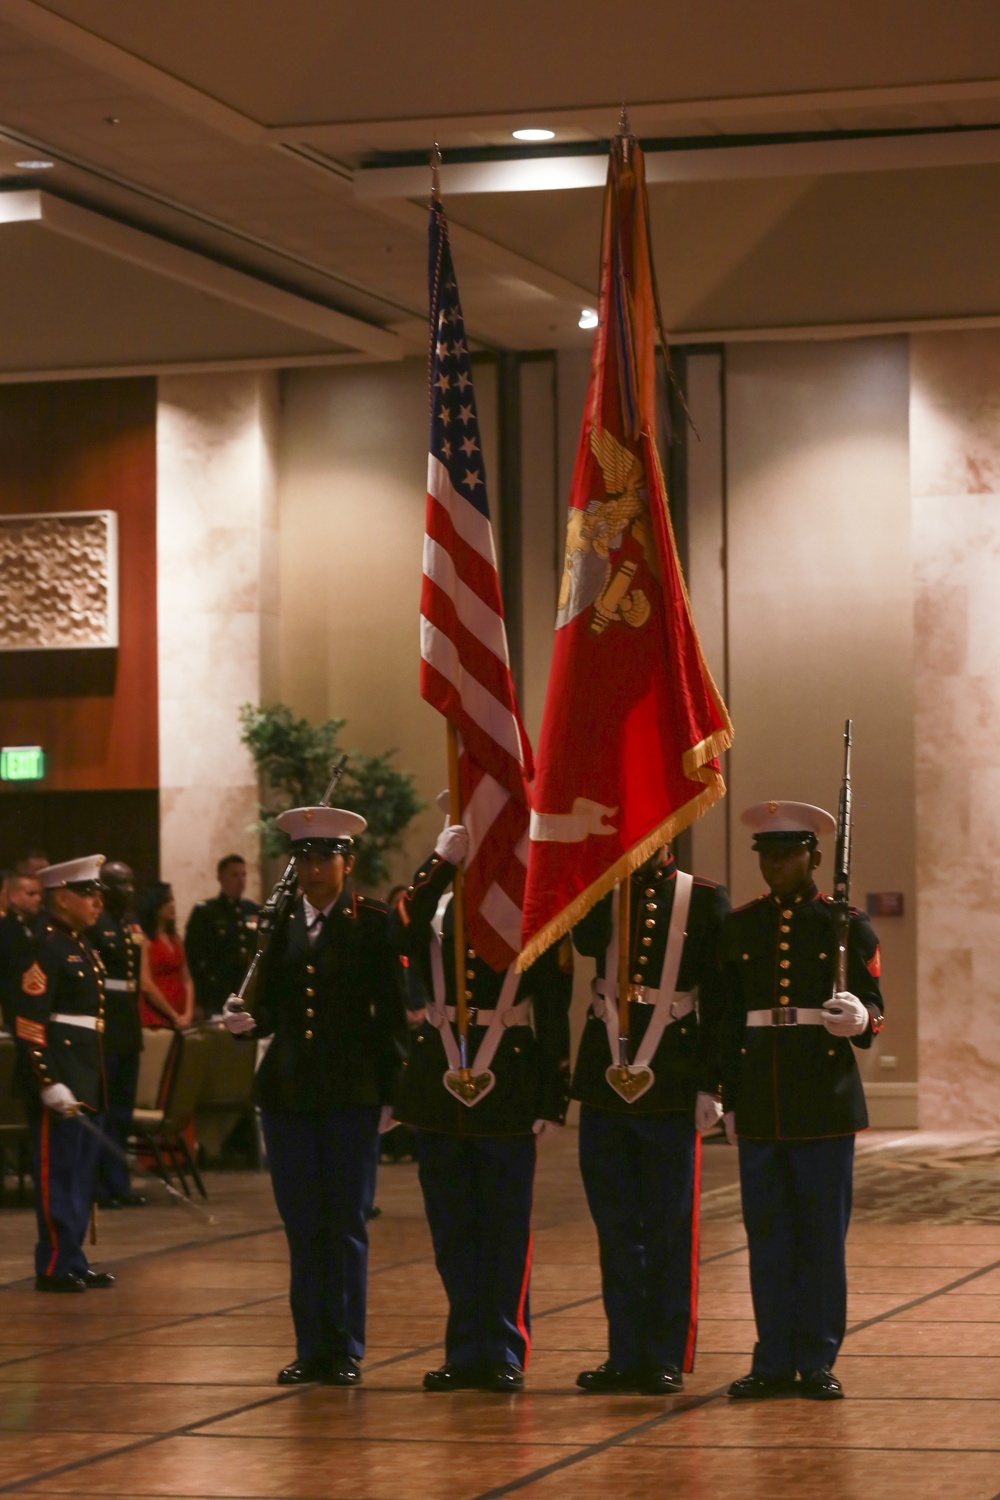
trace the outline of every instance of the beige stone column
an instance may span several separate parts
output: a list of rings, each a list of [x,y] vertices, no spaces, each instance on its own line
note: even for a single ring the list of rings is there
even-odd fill
[[[214,893],[216,859],[232,851],[244,854],[252,871],[248,895],[259,896],[258,841],[248,830],[257,812],[257,782],[251,759],[239,740],[238,708],[245,701],[259,702],[275,685],[277,669],[278,591],[276,474],[277,377],[269,372],[165,377],[159,381],[157,429],[157,554],[160,762],[161,874],[174,885],[181,923],[194,901]]]
[[[983,330],[913,336],[911,343],[911,477],[915,574],[917,765],[918,958],[921,1126],[937,1129],[995,1129],[1000,1078],[1000,631],[1000,331]]]

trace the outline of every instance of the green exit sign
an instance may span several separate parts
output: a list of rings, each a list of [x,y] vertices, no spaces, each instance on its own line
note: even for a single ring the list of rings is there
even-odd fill
[[[37,746],[19,746],[17,747],[3,747],[0,751],[0,780],[11,781],[33,781],[43,779],[45,772],[45,757],[43,749]]]

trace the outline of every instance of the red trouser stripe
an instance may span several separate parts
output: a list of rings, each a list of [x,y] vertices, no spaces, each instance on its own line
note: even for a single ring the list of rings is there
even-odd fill
[[[699,1285],[700,1217],[701,1135],[696,1132],[695,1140],[691,1239],[690,1318],[684,1356],[683,1371],[690,1374],[693,1370],[697,1333],[697,1309]]]
[[[46,1108],[42,1116],[40,1138],[41,1183],[37,1185],[41,1198],[43,1215],[52,1248],[51,1256],[45,1273],[50,1276],[54,1274],[58,1256],[58,1236],[51,1216],[50,1193],[50,1113]]]
[[[529,1235],[525,1267],[519,1299],[516,1321],[516,1325],[525,1342],[525,1351],[523,1368],[527,1369],[531,1346],[530,1334],[524,1318],[524,1310],[529,1288],[533,1248],[533,1233]]]

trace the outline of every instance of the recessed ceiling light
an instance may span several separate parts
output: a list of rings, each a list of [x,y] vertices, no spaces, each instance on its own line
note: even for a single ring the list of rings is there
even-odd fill
[[[597,327],[599,321],[597,312],[593,309],[586,308],[581,310],[578,322],[578,326],[582,329],[592,329]]]
[[[49,160],[41,159],[27,159],[16,161],[15,164],[16,168],[23,170],[44,170],[53,168],[55,163]]]
[[[525,142],[540,142],[554,139],[555,135],[554,131],[542,128],[525,128],[512,131],[513,138]]]

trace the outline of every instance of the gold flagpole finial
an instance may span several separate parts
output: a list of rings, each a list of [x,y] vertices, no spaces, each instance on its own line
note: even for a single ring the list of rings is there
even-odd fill
[[[442,155],[439,143],[435,141],[429,160],[432,180],[432,196],[435,201],[440,201],[440,170],[442,163]]]

